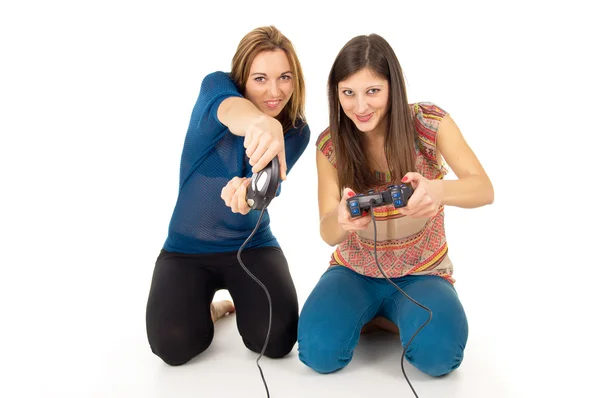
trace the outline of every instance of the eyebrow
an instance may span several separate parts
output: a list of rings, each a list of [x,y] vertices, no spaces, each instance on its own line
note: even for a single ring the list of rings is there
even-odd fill
[[[258,75],[263,76],[267,76],[266,73],[258,72],[254,73],[252,73],[251,76]],[[281,73],[280,77],[281,76],[282,76],[286,74],[292,74],[292,72],[291,71],[288,71]]]
[[[365,88],[368,89],[369,89],[377,87],[381,87],[385,86],[382,84],[375,84],[377,85],[372,85]],[[352,89],[351,87],[341,86],[339,86],[338,89]]]

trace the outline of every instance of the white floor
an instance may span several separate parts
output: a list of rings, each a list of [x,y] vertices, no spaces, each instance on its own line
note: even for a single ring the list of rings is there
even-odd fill
[[[237,331],[234,315],[217,322],[214,342],[205,353],[181,367],[169,367],[150,352],[145,335],[145,306],[156,250],[144,249],[144,240],[126,241],[127,231],[114,230],[116,246],[88,258],[84,267],[76,259],[84,254],[86,248],[63,257],[62,266],[45,268],[41,260],[49,252],[60,262],[60,250],[32,252],[30,262],[38,265],[33,275],[26,266],[20,269],[20,285],[8,283],[11,279],[3,279],[5,297],[2,301],[6,322],[2,334],[4,372],[0,389],[1,397],[110,397],[114,398],[149,397],[267,397],[256,364],[257,355],[245,349]],[[597,326],[592,327],[589,291],[580,296],[583,284],[561,283],[564,293],[551,284],[552,276],[538,277],[535,270],[511,277],[503,272],[511,256],[499,254],[481,262],[484,252],[501,243],[500,236],[491,231],[487,237],[471,232],[475,226],[497,222],[501,214],[492,207],[469,212],[449,209],[447,217],[456,268],[457,288],[469,317],[470,333],[463,365],[451,375],[438,379],[427,377],[406,363],[407,373],[420,398],[433,397],[599,397],[597,387],[589,387],[597,370]],[[320,376],[299,362],[296,349],[287,357],[279,360],[261,358],[261,363],[272,398],[317,397],[413,396],[400,369],[401,346],[392,336],[377,334],[361,339],[350,366],[334,374]],[[290,212],[283,221],[282,213],[285,200],[272,203],[273,225],[286,252],[302,305],[326,265],[331,249],[313,235],[298,243],[294,231],[283,226],[298,224],[304,214]],[[304,222],[307,231],[316,226],[315,219]],[[588,299],[580,308],[576,300],[580,297]],[[124,250],[129,243],[140,250]],[[542,260],[549,264],[556,260],[548,256]],[[156,240],[163,230],[156,227]],[[216,298],[228,297],[222,290]]]

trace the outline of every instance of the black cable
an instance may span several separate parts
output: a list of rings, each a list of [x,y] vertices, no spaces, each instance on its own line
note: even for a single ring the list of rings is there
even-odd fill
[[[429,312],[429,317],[427,321],[415,332],[408,342],[404,347],[401,362],[401,368],[404,376],[407,382],[416,398],[419,398],[415,390],[409,380],[406,374],[404,367],[404,358],[408,347],[412,341],[421,330],[429,323],[432,318],[432,311],[428,308],[421,304],[416,301],[409,296],[399,287],[392,281],[389,278],[385,273],[379,263],[377,257],[377,231],[376,222],[373,209],[373,204],[371,201],[370,206],[370,212],[372,220],[374,231],[374,255],[377,267],[386,280],[391,284],[407,298],[415,304]]]
[[[256,363],[260,372],[261,377],[265,387],[267,394],[267,398],[270,398],[268,387],[264,377],[263,372],[259,364],[259,361],[263,355],[266,349],[269,339],[272,321],[272,304],[270,295],[266,286],[247,269],[243,263],[241,259],[241,254],[242,250],[245,246],[250,240],[253,236],[258,228],[266,208],[263,208],[254,229],[246,240],[241,246],[237,254],[237,258],[239,262],[242,267],[251,278],[258,284],[262,287],[266,294],[268,300],[269,306],[269,322],[265,342],[261,352],[257,359]]]

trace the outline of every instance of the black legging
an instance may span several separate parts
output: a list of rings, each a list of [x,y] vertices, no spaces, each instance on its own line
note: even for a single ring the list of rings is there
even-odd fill
[[[243,269],[237,259],[237,252],[194,255],[167,252],[162,250],[156,262],[146,310],[146,323],[148,339],[153,352],[169,365],[180,365],[184,364],[208,348],[213,338],[214,329],[210,311],[210,305],[217,290],[228,289],[234,302],[238,330],[246,347],[259,354],[263,347],[268,326],[269,307],[265,292]],[[273,358],[283,357],[291,351],[297,339],[298,309],[298,299],[285,256],[279,247],[263,247],[243,251],[241,257],[244,264],[267,288],[271,297],[273,309],[269,342],[264,355]]]

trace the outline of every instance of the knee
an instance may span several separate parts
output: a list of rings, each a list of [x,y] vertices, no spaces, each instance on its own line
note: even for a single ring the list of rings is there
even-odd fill
[[[313,331],[310,333],[305,333],[302,328],[299,328],[298,343],[299,360],[304,364],[315,371],[322,374],[332,373],[346,367],[352,359],[353,351],[347,347],[347,344],[328,338],[321,333]]]
[[[466,340],[445,340],[442,340],[426,342],[420,341],[409,347],[406,354],[406,359],[414,366],[421,371],[433,377],[443,376],[450,373],[458,368],[461,364],[463,360]]]
[[[269,335],[269,339],[264,354],[265,356],[273,359],[285,357],[291,352],[297,340],[297,322],[291,324],[273,323]],[[260,329],[256,328],[243,337],[243,341],[246,347],[252,351],[258,353],[262,352],[265,343],[266,335],[266,329]]]
[[[207,349],[212,341],[213,333],[212,329],[203,334],[194,332],[185,327],[169,326],[159,328],[161,330],[148,331],[148,336],[150,345],[152,352],[163,360],[167,364],[173,366],[179,366],[188,362],[193,358]]]

